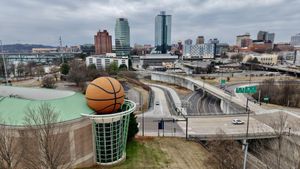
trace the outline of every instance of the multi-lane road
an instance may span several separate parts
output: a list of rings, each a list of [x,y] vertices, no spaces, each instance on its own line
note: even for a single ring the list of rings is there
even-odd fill
[[[168,87],[164,87],[161,85],[159,86],[151,86],[151,88],[154,93],[154,101],[152,106],[149,110],[138,116],[139,128],[139,135],[143,134],[147,136],[158,136],[158,134],[168,136],[177,136],[184,137],[186,133],[186,122],[182,116],[173,115],[170,111],[170,105],[167,100],[166,92],[163,90],[173,90]],[[213,137],[218,134],[221,129],[224,133],[232,138],[240,139],[244,137],[246,130],[246,124],[240,125],[236,125],[232,124],[232,120],[236,118],[246,121],[246,115],[222,116],[191,116],[187,113],[188,121],[189,121],[187,130],[189,136],[193,137],[201,137],[205,139],[209,137]],[[198,111],[195,114],[197,113],[201,115],[201,111],[206,112],[218,113],[221,112],[220,103],[213,97],[206,97],[200,91],[194,94],[191,98],[198,98],[198,102],[190,100],[190,105],[197,105],[193,107]],[[250,126],[249,133],[255,133],[256,137],[272,137],[273,129],[267,125],[256,120],[250,116]],[[164,130],[158,130],[158,123],[161,119],[166,120]],[[170,92],[172,97],[179,98],[175,91]],[[199,98],[206,98],[199,102]]]
[[[187,99],[189,103],[193,104],[189,104],[187,108],[187,112],[189,116],[198,116],[217,115],[223,115],[244,114],[246,110],[242,107],[237,105],[231,104],[229,105],[229,109],[227,112],[223,112],[221,108],[221,100],[218,98],[208,93],[206,93],[201,90],[197,90],[192,93],[191,94]]]

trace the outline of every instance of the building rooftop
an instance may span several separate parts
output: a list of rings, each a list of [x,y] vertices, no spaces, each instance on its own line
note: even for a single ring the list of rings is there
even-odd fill
[[[11,125],[20,126],[24,125],[24,118],[29,108],[34,109],[39,107],[42,103],[46,103],[50,104],[59,115],[59,119],[61,122],[68,121],[80,118],[82,113],[87,114],[93,114],[94,111],[87,106],[85,98],[83,94],[71,91],[58,90],[50,89],[30,88],[18,87],[4,86],[0,86],[0,123],[6,122],[4,124]]]
[[[148,54],[140,56],[140,59],[178,59],[178,56],[177,55],[163,54]]]

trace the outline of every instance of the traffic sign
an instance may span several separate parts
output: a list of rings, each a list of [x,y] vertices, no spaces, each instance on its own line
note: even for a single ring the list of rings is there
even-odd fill
[[[269,102],[269,97],[265,97],[263,98],[264,102]]]
[[[242,87],[236,88],[236,93],[256,93],[257,91],[257,86],[245,86],[247,87]]]
[[[221,79],[220,83],[222,84],[220,85],[225,85],[226,81],[225,79]]]

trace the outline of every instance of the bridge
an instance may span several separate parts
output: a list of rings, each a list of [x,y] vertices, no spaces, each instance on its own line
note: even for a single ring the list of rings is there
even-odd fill
[[[196,80],[191,77],[187,77],[179,75],[163,73],[159,72],[152,72],[151,75],[151,79],[157,81],[165,82],[167,83],[179,85],[179,86],[184,87],[193,91],[198,90],[196,89],[201,89],[206,92],[207,92],[220,99],[221,99],[221,107],[222,111],[226,114],[228,112],[230,103],[231,104],[235,104],[239,106],[245,107],[246,106],[246,102],[243,98],[242,100],[241,98],[226,92],[223,90],[217,87],[204,82],[200,80]],[[255,112],[260,112],[265,110],[258,105],[250,102],[249,101],[248,107],[250,111]]]
[[[70,59],[74,58],[75,54],[78,54],[76,53],[69,53],[59,52],[55,52],[53,53],[0,53],[0,56],[4,55],[4,58],[9,61],[29,61],[31,60],[39,62],[43,62],[51,61],[59,59]]]
[[[217,140],[215,139],[224,140],[242,140],[246,138],[247,124],[246,126],[247,116],[245,115],[238,115],[234,116],[220,116],[210,117],[212,116],[206,117],[188,117],[188,134],[189,138],[194,138],[200,140]],[[247,139],[257,139],[276,138],[277,136],[273,128],[259,121],[252,117],[249,117],[249,127]],[[245,122],[244,124],[238,125],[232,124],[232,120],[237,118]],[[177,122],[180,127],[185,128],[185,122]]]
[[[264,69],[265,70],[269,70],[279,72],[287,73],[294,76],[299,77],[300,75],[300,70],[298,69],[294,69],[285,67],[275,66],[261,64],[247,63],[242,63],[245,65],[253,65],[258,66]]]

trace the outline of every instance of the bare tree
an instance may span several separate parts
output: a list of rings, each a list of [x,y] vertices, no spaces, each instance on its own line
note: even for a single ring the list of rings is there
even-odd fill
[[[19,77],[24,75],[25,70],[25,66],[24,63],[19,63],[17,66],[17,74]]]
[[[43,103],[39,107],[35,108],[29,108],[24,119],[27,128],[21,133],[26,139],[21,139],[25,141],[23,141],[24,148],[26,152],[24,155],[24,168],[31,169],[35,169],[46,168],[44,169],[70,168],[72,164],[70,154],[70,142],[68,133],[64,132],[64,128],[59,123],[59,115],[49,104]]]
[[[70,69],[68,75],[68,80],[72,82],[76,83],[77,86],[84,84],[82,83],[86,81],[87,72],[86,71],[86,66],[84,62],[79,60],[73,60],[68,64],[70,65]]]
[[[28,61],[25,68],[26,70],[29,74],[31,77],[33,74],[33,68],[36,66],[36,62],[34,61]]]
[[[47,75],[43,77],[42,82],[42,86],[45,88],[55,88],[55,82],[56,82],[53,75]]]
[[[272,129],[273,128],[276,135],[276,139],[274,141],[275,148],[276,154],[276,164],[278,169],[282,168],[281,167],[282,152],[283,136],[286,128],[288,115],[287,114],[283,112],[279,112],[279,114],[274,116],[273,118],[270,124],[271,124]]]
[[[208,157],[205,162],[208,165],[212,166],[217,169],[238,169],[242,168],[243,157],[243,153],[241,147],[239,143],[233,140],[224,140],[223,138],[225,134],[222,130],[219,130],[217,136],[215,140],[208,141],[207,145],[210,153]]]
[[[37,75],[38,75],[38,81],[45,73],[45,71],[42,65],[41,66],[37,66],[35,70]]]
[[[14,133],[14,131],[6,126],[4,122],[3,121],[3,125],[0,126],[0,168],[3,169],[13,169],[18,167],[22,158],[24,152],[22,148],[22,146],[17,146],[20,145],[20,141],[16,136]]]
[[[54,75],[53,76],[55,79],[56,82],[58,80],[60,68],[58,67],[53,67],[50,69],[50,73]]]

